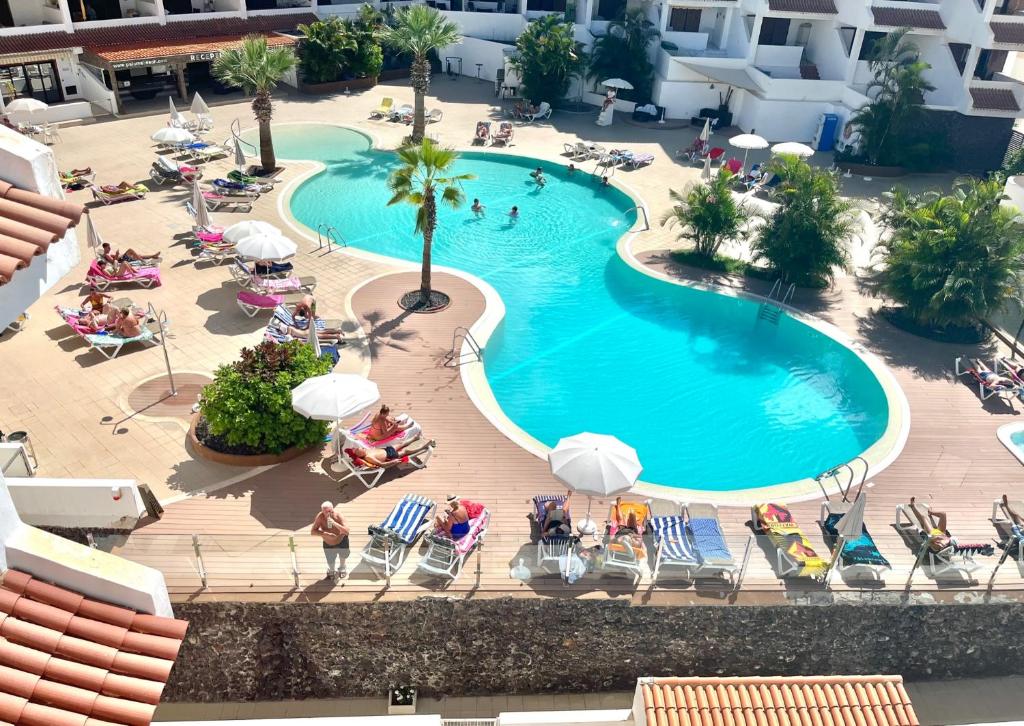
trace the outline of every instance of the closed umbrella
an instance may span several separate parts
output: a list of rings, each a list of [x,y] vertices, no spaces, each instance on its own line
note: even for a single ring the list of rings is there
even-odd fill
[[[613,78],[603,81],[602,80],[602,85],[609,88],[631,90],[635,87],[632,84],[625,80],[617,78]]]
[[[243,172],[247,165],[247,161],[239,140],[236,136],[234,139],[234,162],[239,172]]]
[[[261,260],[279,261],[293,256],[297,250],[296,242],[277,234],[258,233],[243,238],[236,243],[237,253],[241,256]]]
[[[306,417],[318,420],[334,421],[336,425],[335,434],[339,456],[342,450],[340,437],[343,435],[340,423],[342,419],[359,413],[379,400],[380,394],[376,384],[362,376],[354,374],[331,374],[308,378],[291,392],[293,410]],[[311,321],[310,326],[315,328],[315,323]]]
[[[772,153],[778,154],[794,155],[801,158],[806,158],[811,156],[815,153],[812,148],[804,144],[796,142],[783,142],[772,147]]]
[[[86,215],[87,223],[87,242],[92,250],[97,250],[103,245],[103,240],[95,227],[91,215]]]
[[[281,236],[281,231],[276,227],[266,222],[255,220],[246,220],[227,227],[223,234],[223,239],[230,243],[237,243],[247,237],[259,234],[269,234]]]
[[[163,144],[174,145],[191,143],[195,141],[195,136],[186,129],[173,127],[164,127],[152,134],[151,139],[156,142]]]
[[[552,474],[566,484],[571,490],[588,495],[588,508],[586,518],[578,524],[579,532],[590,535],[597,529],[590,517],[590,508],[593,496],[610,496],[626,492],[634,485],[642,470],[635,450],[612,436],[589,433],[582,433],[561,439],[548,455]]]
[[[208,117],[210,114],[210,110],[204,99],[203,99],[199,93],[195,93],[191,106],[191,112],[197,116],[204,116]]]
[[[310,318],[308,325],[308,342],[313,349],[315,357],[319,359],[322,355],[322,350],[320,344],[315,322],[315,318]]]
[[[710,133],[710,117],[706,121],[701,133],[699,137],[701,141],[706,143],[709,141]]]
[[[835,524],[837,539],[834,546],[834,552],[829,572],[830,575],[833,567],[841,560],[843,549],[846,543],[857,539],[863,535],[864,516],[866,505],[866,494],[861,492],[856,498],[849,510]]]
[[[173,96],[168,96],[169,112],[172,118],[177,112],[176,108],[174,104]]]
[[[712,161],[710,156],[706,156],[704,160],[704,166],[702,170],[701,178],[706,181],[711,179],[711,165]]]
[[[734,147],[744,149],[743,168],[746,169],[747,156],[750,149],[766,149],[769,145],[768,141],[761,137],[755,134],[741,134],[729,139],[729,144]]]
[[[194,218],[196,226],[205,228],[209,228],[212,223],[210,218],[209,211],[202,193],[198,178],[193,182],[192,201],[192,205],[195,213]]]

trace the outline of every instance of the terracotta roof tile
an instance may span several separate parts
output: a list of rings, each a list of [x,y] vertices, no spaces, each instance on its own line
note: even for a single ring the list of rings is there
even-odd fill
[[[927,9],[916,9],[896,7],[871,7],[875,25],[890,27],[905,27],[923,29],[945,29],[946,27],[938,11]]]
[[[796,676],[788,677],[681,678],[650,679],[639,684],[649,726],[722,726],[726,724],[762,726],[920,726],[899,676]]]
[[[92,600],[50,584],[40,583],[19,572],[7,570],[0,586],[0,721],[26,726],[149,726],[188,625],[183,621],[137,613],[128,609]]]
[[[50,244],[63,237],[69,229],[79,222],[84,211],[84,206],[52,198],[33,192],[18,189],[6,182],[0,181],[0,285],[10,281],[17,270],[27,267],[35,256],[42,255]],[[0,595],[0,611],[10,614],[17,599],[29,584],[30,580],[13,576],[9,587],[4,587],[5,595]],[[62,615],[56,615],[47,609],[54,607],[44,601],[27,601],[23,606],[38,614],[39,618],[56,617],[62,619]],[[32,616],[25,618],[35,622]],[[63,631],[63,624],[58,629]]]
[[[970,92],[975,109],[983,110],[1004,111],[1016,112],[1021,110],[1012,91],[1008,89],[996,88],[980,88],[970,87]]]
[[[994,21],[989,24],[994,36],[994,43],[1007,44],[1024,44],[1024,24],[1012,22],[998,22]]]
[[[208,38],[185,39],[155,43],[156,42],[120,44],[100,47],[89,46],[88,50],[96,56],[108,62],[115,62],[167,57],[171,56],[221,51],[241,46],[242,36],[234,35]],[[298,39],[289,36],[264,34],[270,47],[293,45]]]
[[[194,39],[216,36],[240,36],[251,33],[266,33],[297,28],[297,24],[306,24],[316,20],[316,15],[311,13],[290,14],[209,20],[193,20],[178,22],[170,22],[165,25],[153,24],[135,24],[78,30],[72,33],[59,32],[15,35],[0,37],[0,55],[14,53],[30,53],[58,49],[104,47],[144,43],[159,45],[169,41]]]
[[[828,14],[833,15],[838,13],[834,0],[769,0],[769,10],[773,12],[789,12],[819,14]]]

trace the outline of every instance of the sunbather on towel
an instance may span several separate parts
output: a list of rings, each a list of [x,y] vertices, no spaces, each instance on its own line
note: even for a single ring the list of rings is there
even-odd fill
[[[566,535],[571,534],[571,529],[568,523],[570,502],[572,492],[568,491],[564,501],[560,503],[553,501],[546,502],[543,520],[540,522],[542,535],[546,536],[551,534]]]
[[[413,426],[412,420],[407,419],[401,423],[390,414],[390,408],[386,405],[382,405],[379,411],[374,417],[369,427],[366,431],[366,437],[372,442],[383,440],[395,435]]]
[[[130,308],[126,307],[120,310],[119,318],[114,329],[117,334],[126,338],[133,338],[142,334],[142,324],[139,318],[133,312]]]
[[[927,516],[916,507],[915,497],[911,497],[909,504],[911,510],[917,519],[922,531],[927,532],[929,537],[929,549],[936,553],[951,549],[952,545],[951,538],[946,534],[947,524],[947,514],[941,511],[931,510]]]
[[[86,329],[92,333],[96,333],[111,329],[115,329],[120,321],[120,311],[108,304],[104,310],[93,310],[78,318],[78,325]]]
[[[616,534],[620,532],[630,533],[638,535],[643,535],[642,528],[639,523],[635,511],[629,511],[627,516],[623,517],[621,511],[622,497],[618,496],[613,511],[613,523]]]
[[[453,540],[459,540],[470,532],[469,513],[456,494],[449,494],[446,499],[448,510],[435,518],[435,529],[443,532]]]
[[[307,340],[309,332],[308,327],[304,328],[300,328],[293,326],[288,326],[281,323],[276,326],[278,330],[294,339],[301,340]],[[342,336],[342,331],[335,329],[319,329],[316,331],[318,340],[331,342],[339,340]]]
[[[95,285],[90,285],[89,290],[89,294],[82,300],[81,308],[88,308],[92,311],[100,312],[101,311],[107,313],[108,311],[103,309],[108,305],[108,301],[112,299],[110,295],[100,292]]]
[[[149,263],[160,260],[160,253],[152,254],[144,254],[136,252],[133,248],[129,248],[122,253],[120,250],[112,251],[109,243],[104,242],[101,247],[100,258],[105,262],[111,263],[126,262],[133,264],[142,264]]]
[[[1010,520],[1012,533],[1020,540],[1024,540],[1024,517],[1013,509],[1005,493],[1002,497],[1000,506],[1006,517]]]
[[[135,271],[133,267],[130,263],[117,261],[112,262],[102,261],[101,267],[105,275],[110,278],[129,277],[134,277]]]
[[[433,439],[415,449],[407,450],[421,438],[417,437],[399,447],[387,446],[382,448],[372,447],[357,447],[351,450],[354,457],[362,460],[373,466],[383,466],[406,457],[411,457],[421,453],[437,444]]]
[[[991,371],[983,370],[976,370],[979,379],[989,387],[1004,390],[1010,390],[1016,388],[1017,384],[1009,378],[997,374]]]

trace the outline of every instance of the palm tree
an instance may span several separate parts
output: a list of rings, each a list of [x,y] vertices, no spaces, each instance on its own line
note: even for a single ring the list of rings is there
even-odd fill
[[[624,19],[610,22],[607,33],[597,39],[589,59],[588,78],[599,80],[617,77],[629,81],[635,88],[619,95],[625,99],[640,102],[649,100],[654,76],[654,68],[649,59],[649,44],[660,34],[655,25],[648,19],[644,8],[633,8],[626,11]]]
[[[424,105],[430,82],[430,64],[428,56],[430,52],[460,42],[462,38],[456,25],[448,20],[436,9],[423,5],[413,5],[395,12],[395,25],[382,29],[382,41],[396,50],[413,56],[410,79],[415,94],[413,127],[410,142],[417,145],[424,137],[425,118]]]
[[[271,172],[277,167],[271,132],[272,105],[271,92],[286,73],[294,67],[296,60],[293,51],[287,47],[269,48],[265,36],[252,35],[245,37],[240,47],[226,50],[213,62],[213,73],[217,78],[228,85],[241,88],[247,95],[253,96],[252,109],[259,127],[261,166],[265,172]]]
[[[737,202],[730,189],[733,175],[726,170],[722,170],[708,182],[689,185],[684,195],[671,189],[668,194],[675,204],[661,219],[661,226],[679,225],[680,229],[679,238],[693,242],[695,252],[712,260],[725,241],[743,239],[745,224],[751,215],[743,204]]]
[[[422,265],[420,295],[424,304],[429,304],[431,289],[431,258],[433,238],[437,222],[437,196],[440,192],[440,201],[455,210],[466,200],[460,183],[476,178],[471,174],[451,174],[452,169],[459,156],[453,149],[438,146],[428,139],[423,139],[419,146],[411,145],[406,146],[397,151],[401,166],[391,173],[388,184],[393,195],[388,202],[388,206],[403,202],[416,207],[415,231],[423,237]]]

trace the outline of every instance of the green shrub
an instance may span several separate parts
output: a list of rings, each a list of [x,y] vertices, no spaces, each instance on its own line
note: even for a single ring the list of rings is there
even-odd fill
[[[219,367],[212,383],[203,390],[200,402],[200,413],[207,420],[210,432],[233,446],[244,446],[270,453],[278,453],[290,447],[310,447],[321,442],[327,431],[327,423],[305,418],[291,408],[291,390],[308,378],[329,373],[333,366],[330,356],[316,358],[312,348],[304,342],[293,341],[282,344],[265,342],[253,348],[242,349],[240,361]]]
[[[742,240],[745,236],[745,227],[751,215],[745,206],[731,192],[733,175],[726,170],[722,170],[710,180],[690,185],[684,193],[669,189],[670,198],[675,204],[661,219],[661,226],[677,225],[680,229],[679,239],[693,242],[695,252],[708,258],[714,258],[723,244],[730,240]]]
[[[552,14],[530,22],[516,42],[517,52],[510,62],[520,75],[522,86],[522,95],[536,105],[545,102],[553,105],[565,96],[572,80],[583,72],[585,57],[582,44],[576,42],[572,24],[562,22],[562,17]]]
[[[606,35],[601,36],[595,41],[589,61],[587,76],[597,81],[612,78],[621,78],[633,84],[633,90],[624,90],[617,93],[620,98],[643,104],[650,100],[654,76],[654,65],[650,62],[649,45],[659,34],[656,27],[647,19],[645,8],[639,7],[626,11],[624,19],[610,22]]]
[[[306,35],[299,48],[300,66],[304,80],[310,83],[326,83],[335,81],[340,78],[350,53],[357,49],[357,41],[348,25],[336,16],[323,20],[319,20],[308,25],[300,25],[299,29]]]

